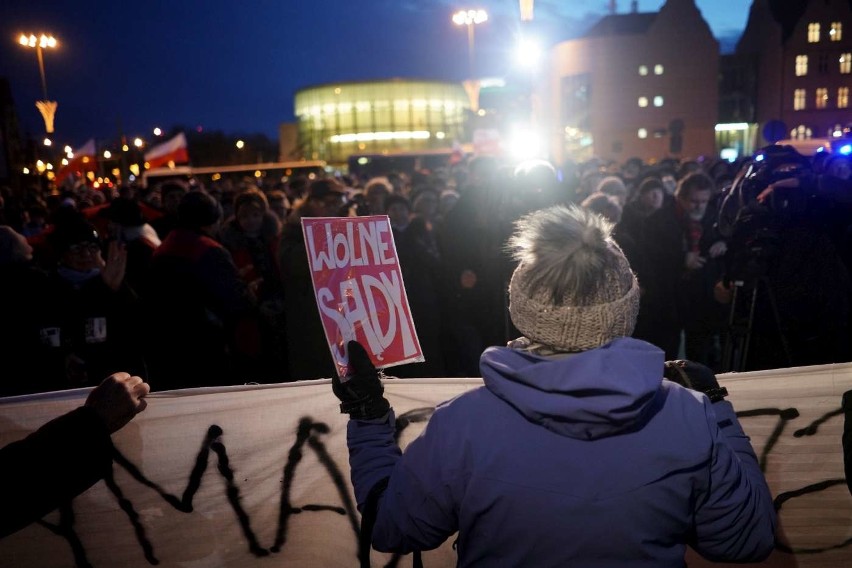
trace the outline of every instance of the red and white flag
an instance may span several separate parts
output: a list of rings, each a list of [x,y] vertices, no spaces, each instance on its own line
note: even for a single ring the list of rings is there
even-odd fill
[[[187,141],[184,133],[179,133],[177,136],[161,144],[152,147],[144,156],[149,168],[151,169],[167,165],[171,162],[175,164],[180,163],[187,163],[189,159],[187,148]]]
[[[85,171],[94,171],[97,169],[96,152],[96,148],[94,139],[89,139],[81,148],[74,150],[73,155],[68,164],[62,167],[56,174],[55,178],[55,182],[58,186],[69,176],[76,173],[81,174]]]

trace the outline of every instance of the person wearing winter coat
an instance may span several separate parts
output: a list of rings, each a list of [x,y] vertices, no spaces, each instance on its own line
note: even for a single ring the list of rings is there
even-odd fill
[[[611,224],[580,208],[559,206],[531,213],[520,220],[510,243],[519,262],[509,286],[511,319],[524,336],[503,347],[487,348],[479,364],[485,384],[437,407],[424,432],[401,453],[394,439],[395,418],[369,355],[357,341],[348,343],[348,357],[354,372],[345,382],[333,378],[333,389],[350,418],[347,437],[355,496],[368,528],[372,523],[372,546],[379,551],[409,552],[434,549],[454,534],[459,566],[532,566],[683,567],[687,545],[711,561],[762,561],[774,549],[776,517],[769,491],[750,443],[711,371],[699,365],[673,362],[675,382],[664,379],[665,362],[662,349],[630,337],[638,313],[639,287],[626,259],[611,237]]]

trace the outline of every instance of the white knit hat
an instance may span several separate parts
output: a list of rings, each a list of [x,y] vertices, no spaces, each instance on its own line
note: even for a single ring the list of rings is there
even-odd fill
[[[639,308],[639,286],[626,258],[610,236],[611,225],[596,215],[578,208],[555,207],[533,213],[518,222],[518,231],[510,242],[520,263],[514,272],[509,287],[511,319],[517,328],[529,339],[561,351],[576,352],[596,348],[618,337],[628,336],[633,332]]]

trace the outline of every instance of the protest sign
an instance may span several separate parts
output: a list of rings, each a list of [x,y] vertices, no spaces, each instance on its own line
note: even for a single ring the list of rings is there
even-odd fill
[[[357,566],[360,521],[349,481],[345,415],[341,415],[327,379],[286,384],[198,389],[151,394],[147,410],[113,436],[117,451],[112,475],[59,510],[0,541],[0,565],[19,568],[100,567],[259,567],[272,565],[327,568]],[[720,378],[760,461],[774,499],[780,522],[778,547],[763,567],[834,568],[852,565],[852,497],[846,486],[841,438],[852,408],[843,408],[843,393],[852,390],[852,363],[729,375]],[[423,430],[437,404],[483,385],[481,379],[409,379],[385,381],[385,394],[395,409],[400,446],[404,448]],[[47,421],[83,403],[86,390],[0,399],[0,446],[21,438]],[[440,548],[423,553],[424,566],[455,566],[452,536]],[[411,558],[372,552],[372,566],[412,566]],[[689,568],[720,566],[688,554]]]
[[[341,378],[349,374],[346,344],[351,340],[357,340],[366,348],[377,368],[384,368],[405,363],[424,361],[407,298],[388,216],[366,216],[337,218],[302,218],[302,225],[314,291],[325,333],[338,374]]]

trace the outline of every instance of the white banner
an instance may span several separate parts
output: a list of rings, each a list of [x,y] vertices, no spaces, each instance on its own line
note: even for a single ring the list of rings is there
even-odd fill
[[[99,483],[72,502],[71,506],[0,541],[0,566],[31,567],[74,566],[113,567],[175,566],[197,568],[219,566],[268,566],[271,559],[276,566],[357,566],[357,533],[360,523],[350,486],[345,435],[346,416],[340,415],[328,380],[277,385],[188,390],[150,394],[148,409],[113,437],[119,454],[113,466],[113,478]],[[852,565],[852,499],[845,484],[841,440],[844,418],[841,406],[842,393],[852,389],[852,364],[740,374],[721,378],[764,467],[777,505],[785,540],[765,566],[833,567]],[[482,384],[480,379],[415,379],[386,381],[386,394],[397,412],[402,447],[421,431],[436,404]],[[0,445],[15,441],[52,418],[83,403],[87,390],[0,399]],[[425,566],[454,566],[456,560],[451,538],[442,548],[422,554]],[[394,557],[373,552],[372,566],[392,564]],[[710,565],[690,554],[689,567]],[[411,557],[402,557],[399,566],[411,566]]]

